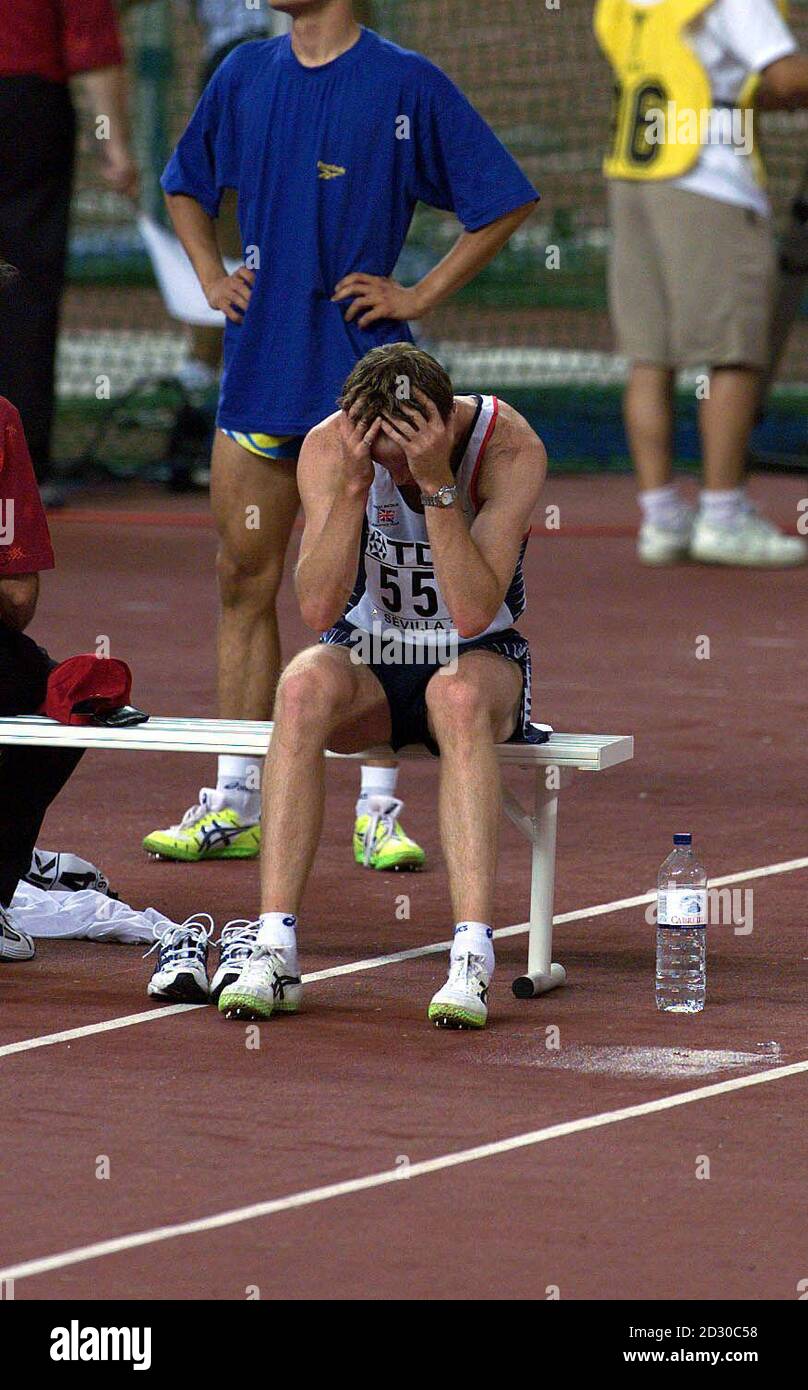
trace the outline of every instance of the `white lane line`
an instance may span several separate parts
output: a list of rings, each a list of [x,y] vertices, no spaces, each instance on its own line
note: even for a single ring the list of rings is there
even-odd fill
[[[175,1004],[97,1023],[42,1036],[18,1041],[0,1047],[0,1057],[83,1038],[89,1036],[161,1019],[191,1010],[208,1006],[195,1004]]]
[[[304,982],[321,980],[368,970],[448,950],[452,944],[451,939],[422,947],[362,960],[302,976]],[[556,914],[553,919],[554,926],[602,915],[653,902],[657,891],[651,890],[643,894],[561,914]],[[739,882],[808,868],[808,857],[743,871],[708,880],[708,887],[726,886]],[[494,930],[494,937],[498,939],[523,934],[529,930],[528,922]]]
[[[211,1006],[202,1004],[177,1004],[138,1013],[62,1032],[22,1040],[0,1047],[0,1058],[80,1038],[149,1022]],[[303,983],[310,983],[374,969],[442,952],[451,948],[451,939],[431,944],[354,962],[302,975]],[[654,901],[655,891],[557,915],[552,920],[557,925],[607,914]],[[709,880],[709,886],[716,887],[793,871],[808,867],[808,857],[734,873]],[[506,938],[527,932],[529,923],[521,923],[494,931],[495,938]]]
[[[654,1114],[736,1091],[808,1072],[808,1059],[800,1062],[682,1092],[675,1095],[577,1119],[412,1164],[405,1169],[385,1170],[345,1181],[296,1192],[283,1197],[176,1224],[133,1233],[16,1264],[0,1270],[0,1280],[19,1280],[103,1257],[185,1236],[208,1232],[364,1191],[424,1176],[461,1165],[531,1147],[559,1138]]]

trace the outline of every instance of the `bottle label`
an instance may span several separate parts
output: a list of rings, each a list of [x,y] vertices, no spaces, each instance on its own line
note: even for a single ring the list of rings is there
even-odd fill
[[[673,887],[666,889],[659,889],[657,897],[657,924],[663,926],[684,928],[705,927],[708,921],[707,904],[707,888]]]

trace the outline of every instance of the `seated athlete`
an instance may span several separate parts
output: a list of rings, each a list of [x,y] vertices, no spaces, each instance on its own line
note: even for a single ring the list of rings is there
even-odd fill
[[[9,401],[0,396],[0,718],[39,712],[45,698],[48,678],[56,662],[26,634],[38,605],[40,573],[54,568],[55,563],[47,524],[19,412]],[[83,748],[11,746],[0,746],[0,962],[30,961],[35,955],[34,941],[21,927],[11,904],[19,882],[34,873],[37,863],[34,854],[37,837],[47,809],[72,774],[84,752]]]
[[[530,657],[528,643],[512,626],[525,607],[522,561],[533,509],[544,479],[547,460],[542,442],[516,410],[490,396],[454,396],[450,378],[434,359],[408,342],[371,349],[348,376],[338,411],[307,434],[297,471],[306,523],[296,573],[297,594],[306,624],[323,633],[319,644],[296,655],[281,678],[264,780],[261,917],[251,925],[254,945],[239,974],[219,995],[219,1009],[230,1017],[262,1019],[299,1008],[302,993],[296,943],[297,912],[320,838],[324,799],[324,750],[359,751],[371,745],[424,743],[441,757],[440,822],[456,925],[447,984],[432,998],[428,1017],[443,1027],[481,1027],[486,1023],[488,989],[494,966],[492,919],[501,791],[495,744],[510,740],[540,742],[548,736],[530,725]]]

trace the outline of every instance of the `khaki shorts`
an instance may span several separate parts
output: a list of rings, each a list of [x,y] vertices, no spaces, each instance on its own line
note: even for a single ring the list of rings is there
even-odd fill
[[[611,313],[620,352],[631,360],[671,367],[767,366],[776,271],[776,251],[771,220],[750,210],[670,186],[611,179],[608,186],[612,241],[609,283]]]

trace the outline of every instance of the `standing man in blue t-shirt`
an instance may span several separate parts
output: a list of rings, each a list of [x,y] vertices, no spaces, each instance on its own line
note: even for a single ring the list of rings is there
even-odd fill
[[[288,541],[299,503],[294,465],[305,433],[330,412],[347,373],[372,347],[410,337],[407,321],[418,319],[476,276],[530,214],[539,196],[499,140],[450,79],[424,57],[396,46],[358,24],[352,0],[271,0],[272,8],[292,16],[291,34],[239,46],[214,73],[162,177],[170,214],[211,305],[226,313],[224,368],[212,461],[211,498],[220,541],[219,699],[222,717],[267,718],[281,665],[275,604]],[[178,827],[146,837],[147,849],[174,858],[251,857],[259,850],[258,787],[249,759],[223,758],[216,791],[206,790]],[[406,288],[391,278],[418,201],[455,213],[465,228],[446,257],[417,284]],[[355,848],[359,861],[379,868],[423,861],[422,853],[402,836],[396,817],[385,816],[378,844],[364,845],[369,796],[395,797],[395,768],[364,769]],[[224,188],[236,188],[245,265],[226,275],[216,236],[216,218]]]

